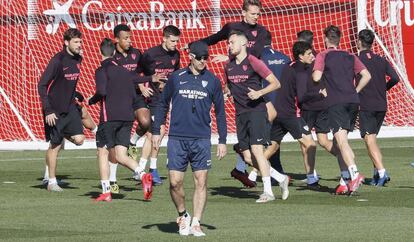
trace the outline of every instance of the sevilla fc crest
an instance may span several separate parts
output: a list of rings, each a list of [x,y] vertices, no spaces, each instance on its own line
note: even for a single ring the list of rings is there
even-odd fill
[[[244,71],[247,71],[248,68],[247,65],[243,65],[242,67]]]
[[[204,88],[208,85],[208,81],[202,80],[202,85]]]
[[[176,63],[176,59],[172,59],[171,61],[172,65],[175,65]]]
[[[255,30],[256,31],[251,31],[252,34],[255,38],[257,35],[257,31]]]
[[[131,54],[132,59],[135,60],[136,58],[136,54]]]
[[[77,64],[77,67],[80,71],[80,64]]]

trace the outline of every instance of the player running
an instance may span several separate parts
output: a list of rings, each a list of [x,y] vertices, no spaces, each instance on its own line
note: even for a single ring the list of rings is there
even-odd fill
[[[348,132],[353,130],[358,111],[359,103],[358,93],[364,88],[371,78],[370,74],[366,68],[356,56],[346,51],[338,49],[341,36],[341,32],[338,27],[331,25],[324,30],[326,50],[318,54],[315,61],[312,77],[315,82],[325,82],[328,95],[326,99],[329,123],[330,128],[333,133],[335,140],[337,146],[349,172],[350,176],[350,180],[348,183],[348,190],[350,194],[354,193],[364,181],[364,176],[360,174],[356,166],[354,154],[348,142]],[[354,79],[357,74],[361,75],[360,81],[356,87],[354,85]]]
[[[368,84],[359,94],[360,102],[359,118],[360,128],[360,133],[366,144],[369,156],[373,162],[374,170],[374,174],[370,183],[371,185],[384,186],[390,179],[390,178],[383,164],[381,151],[377,143],[377,135],[379,132],[386,114],[387,108],[387,97],[386,93],[399,82],[399,77],[388,61],[384,58],[374,53],[371,49],[375,36],[371,30],[366,29],[360,31],[358,35],[358,47],[359,51],[358,56],[362,63],[366,66],[372,77],[371,81]],[[386,77],[390,78],[388,83]]]
[[[46,162],[48,169],[49,176],[47,190],[55,192],[60,192],[64,190],[57,184],[56,175],[57,157],[62,145],[64,137],[76,145],[82,145],[85,138],[82,125],[81,116],[76,106],[75,99],[76,86],[80,75],[80,65],[82,58],[80,55],[82,40],[82,34],[78,29],[70,28],[64,32],[63,38],[64,40],[64,49],[53,57],[49,62],[38,83],[38,90],[41,101],[45,124],[45,129],[46,141],[50,142],[49,147],[46,153]]]
[[[177,49],[177,46],[181,33],[179,29],[172,25],[168,25],[163,30],[163,40],[161,44],[151,48],[144,52],[142,63],[144,74],[147,76],[151,76],[158,73],[162,82],[158,83],[151,83],[150,87],[153,91],[153,95],[146,99],[151,113],[151,119],[153,123],[156,110],[160,103],[161,94],[167,80],[171,73],[179,69],[180,65],[180,54]],[[162,181],[158,173],[157,166],[157,159],[159,150],[154,148],[151,141],[152,137],[150,129],[146,134],[146,138],[142,150],[142,154],[139,163],[144,170],[149,157],[150,157],[150,168],[149,172],[153,175],[153,185],[161,185]],[[165,134],[165,123],[161,127],[161,140]]]
[[[98,148],[98,159],[102,189],[102,194],[94,201],[106,201],[108,202],[112,200],[111,196],[109,178],[109,164],[108,157],[111,156],[113,160],[120,163],[131,170],[141,178],[144,192],[144,199],[149,200],[152,195],[152,178],[151,174],[146,174],[136,161],[129,157],[127,153],[127,149],[134,118],[133,104],[136,98],[135,86],[141,81],[134,75],[116,63],[113,57],[115,50],[115,46],[111,40],[107,38],[101,42],[100,49],[103,58],[100,67],[95,71],[96,93],[88,100],[89,106],[99,102],[101,107],[100,116],[100,122],[96,138],[96,144]]]
[[[260,170],[264,186],[264,192],[256,202],[263,203],[271,201],[275,199],[271,186],[270,175],[281,185],[283,201],[288,198],[288,177],[271,168],[264,154],[264,147],[268,145],[269,141],[269,124],[267,118],[266,106],[263,96],[280,87],[280,83],[271,71],[262,61],[247,53],[247,38],[243,32],[237,31],[232,31],[229,36],[229,47],[230,53],[235,57],[225,67],[225,74],[227,79],[228,89],[226,95],[230,92],[234,99],[236,112],[236,118],[237,136],[245,161]],[[262,79],[266,79],[269,85],[262,89]]]

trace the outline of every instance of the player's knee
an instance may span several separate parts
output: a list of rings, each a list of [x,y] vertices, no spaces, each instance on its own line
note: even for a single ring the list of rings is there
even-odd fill
[[[73,139],[73,143],[78,146],[82,145],[84,143],[85,137],[86,136],[81,135],[79,136],[74,136]]]
[[[174,191],[181,189],[183,185],[183,181],[181,180],[170,180],[170,190],[176,190]]]

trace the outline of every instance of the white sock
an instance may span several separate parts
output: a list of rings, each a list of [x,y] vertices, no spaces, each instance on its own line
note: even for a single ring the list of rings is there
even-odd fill
[[[113,163],[109,161],[109,168],[110,172],[109,181],[112,182],[116,182],[117,180],[116,176],[118,163]]]
[[[339,182],[341,186],[346,186],[347,184],[347,183],[343,177],[341,177]]]
[[[53,184],[57,184],[57,180],[56,177],[54,178],[49,178],[48,183],[49,185]]]
[[[352,165],[348,167],[348,168],[350,175],[350,176],[352,180],[356,179],[356,178],[359,174],[358,170],[356,165]]]
[[[264,188],[264,192],[269,194],[273,196],[274,196],[271,185],[271,182],[270,177],[262,177],[263,186]]]
[[[250,180],[255,182],[257,179],[257,172],[254,170],[252,170],[249,175],[248,178]]]
[[[200,222],[198,218],[194,217],[193,216],[191,226],[200,226]]]
[[[238,154],[236,156],[237,163],[236,164],[236,169],[241,172],[244,173],[246,169],[246,164],[242,157]]]
[[[319,177],[315,168],[313,173],[314,177],[318,180],[316,181],[319,181]]]
[[[145,173],[143,169],[139,166],[138,165],[136,169],[135,167],[134,173],[137,174],[139,174],[140,179],[142,180],[142,177]]]
[[[144,169],[145,171],[146,165],[148,160],[143,158],[140,158],[139,165],[143,171]]]
[[[96,134],[98,130],[98,126],[94,126],[96,127],[92,130],[90,131],[94,134]]]
[[[111,192],[110,191],[110,184],[109,180],[101,180],[102,192],[103,194]]]
[[[382,178],[385,176],[385,171],[387,170],[383,169],[379,169],[381,170],[378,170],[379,177]]]
[[[130,143],[136,145],[136,144],[138,141],[140,137],[138,134],[137,135],[135,131],[134,133],[131,137],[130,139]]]
[[[150,158],[150,169],[157,169],[157,158]]]
[[[47,180],[49,179],[49,176],[48,165],[45,166],[44,179]]]
[[[276,180],[276,181],[280,183],[281,182],[283,182],[286,178],[287,176],[280,173],[276,170],[274,168],[270,167],[270,176]]]
[[[316,178],[313,172],[312,174],[307,174],[307,184],[313,184],[318,182],[317,176]]]

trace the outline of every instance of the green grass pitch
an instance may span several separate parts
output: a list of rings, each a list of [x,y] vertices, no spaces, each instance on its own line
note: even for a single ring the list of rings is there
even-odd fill
[[[118,182],[121,187],[121,194],[115,195],[112,203],[94,203],[91,198],[101,192],[99,181],[95,150],[69,151],[62,151],[58,161],[58,177],[69,183],[63,193],[49,193],[40,185],[44,166],[44,151],[0,152],[0,240],[11,241],[33,240],[52,241],[186,241],[194,240],[223,241],[414,241],[414,168],[409,165],[414,159],[414,138],[379,139],[385,164],[392,181],[384,188],[372,187],[364,185],[357,196],[348,197],[331,195],[338,182],[338,167],[333,157],[318,147],[317,156],[317,171],[322,176],[321,185],[327,188],[320,192],[307,190],[301,180],[305,178],[302,157],[297,143],[282,144],[282,160],[285,170],[294,178],[289,199],[285,201],[281,201],[279,187],[272,187],[278,200],[265,204],[254,203],[262,191],[262,183],[256,189],[244,189],[239,182],[231,178],[229,174],[235,163],[235,155],[229,144],[229,154],[221,161],[213,160],[213,167],[209,173],[207,206],[202,221],[202,226],[207,235],[205,238],[183,238],[178,235],[175,220],[177,216],[168,191],[168,181],[165,177],[163,185],[155,188],[151,202],[144,202],[141,187],[137,192],[135,183],[131,179],[132,173],[123,167],[118,167]],[[367,178],[371,177],[372,171],[371,164],[363,142],[359,140],[351,142],[359,169]],[[193,189],[191,172],[187,171],[186,178],[187,209],[192,213],[191,200]],[[166,149],[162,149],[159,164],[160,175],[166,177],[165,160]]]

